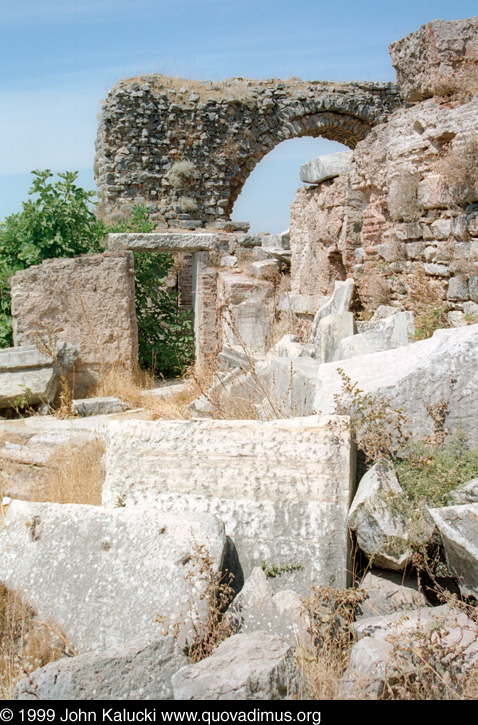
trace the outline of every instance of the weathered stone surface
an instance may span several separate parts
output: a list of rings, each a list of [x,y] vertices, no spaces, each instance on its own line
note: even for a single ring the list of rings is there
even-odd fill
[[[297,417],[310,415],[314,409],[314,402],[316,394],[317,380],[321,366],[320,362],[310,357],[285,358],[275,356],[270,358],[265,362],[261,362],[255,365],[255,372],[260,382],[260,387],[255,376],[250,375],[249,384],[259,399],[263,398],[265,390],[267,392],[268,398],[273,401],[275,408],[284,417]],[[261,416],[261,420],[270,420],[278,415],[271,414],[266,399]]]
[[[397,72],[397,82],[405,100],[410,101],[422,100],[434,95],[440,95],[440,90],[446,83],[459,85],[467,81],[461,72],[468,67],[472,69],[478,55],[478,17],[461,20],[435,20],[424,25],[418,30],[391,44],[390,51],[393,65]]]
[[[346,699],[379,699],[384,691],[385,684],[393,669],[389,662],[392,649],[392,644],[382,637],[366,637],[355,644],[352,649],[348,666],[340,681],[340,689],[342,696]]]
[[[346,151],[317,157],[306,163],[301,165],[299,174],[301,182],[312,184],[317,184],[328,179],[336,177],[349,171],[351,163],[352,152]]]
[[[458,486],[448,494],[448,500],[451,505],[460,505],[474,503],[478,503],[478,478],[475,478]]]
[[[156,232],[152,233],[117,233],[108,235],[106,241],[107,250],[116,251],[128,250],[138,252],[185,252],[192,253],[200,251],[210,251],[219,247],[219,240],[216,234],[199,232],[189,233],[169,233]]]
[[[281,141],[294,137],[326,135],[352,148],[369,132],[370,128],[401,103],[393,84],[341,83],[274,79],[265,81],[234,79],[207,83],[184,80],[186,92],[177,91],[177,79],[151,74],[145,83],[130,79],[121,81],[108,94],[100,119],[96,148],[97,183],[108,214],[129,211],[134,204],[146,203],[153,219],[163,225],[176,226],[227,220],[246,180],[255,165]],[[196,207],[193,220],[181,220],[184,202]],[[180,146],[172,150],[172,137]],[[234,223],[225,223],[225,229],[234,228]]]
[[[153,638],[161,634],[165,627],[179,620],[182,612],[187,617],[190,589],[184,577],[195,568],[196,546],[205,545],[211,554],[215,571],[221,567],[225,544],[224,526],[214,517],[198,513],[176,514],[149,508],[126,509],[122,508],[110,509],[84,505],[36,504],[20,501],[12,501],[0,533],[0,581],[25,597],[43,621],[53,620],[64,632],[67,639],[78,652],[103,650],[148,637]],[[205,586],[198,574],[194,578],[194,594],[199,597]]]
[[[345,312],[337,314],[331,314],[319,320],[318,324],[315,328],[315,333],[313,339],[313,344],[315,348],[315,352],[313,356],[320,362],[328,362],[337,358],[337,351],[343,338],[350,339],[354,332],[354,316],[352,312]]]
[[[248,634],[237,634],[226,640],[207,658],[198,663],[182,668],[172,678],[175,700],[279,700],[299,694],[300,686],[300,674],[294,663],[293,648],[278,637],[264,632],[256,632]]]
[[[280,311],[291,311],[300,314],[315,315],[318,310],[327,300],[327,298],[319,295],[308,295],[289,293],[284,293],[280,298],[278,307]]]
[[[257,279],[251,276],[230,274],[226,272],[220,272],[218,280],[218,307],[222,306],[228,311],[219,321],[223,343],[229,347],[234,346],[240,346],[254,356],[258,354],[264,355],[268,347],[272,332],[272,327],[274,316],[274,306],[273,283],[264,279]]]
[[[260,279],[268,279],[279,273],[280,269],[280,263],[276,260],[264,260],[251,263],[251,270],[254,276]]]
[[[28,405],[53,402],[59,389],[61,373],[67,374],[74,366],[78,357],[78,349],[72,344],[65,342],[56,344],[54,354],[58,362],[58,366],[53,358],[40,352],[35,345],[27,345],[20,347],[0,350],[0,408],[11,408],[19,397],[23,398]]]
[[[342,258],[345,247],[345,234],[344,217],[348,199],[348,179],[344,176],[325,182],[314,188],[299,188],[291,208],[290,231],[291,237],[291,293],[319,297],[329,296],[333,293],[335,281],[345,277]]]
[[[345,586],[350,569],[348,558],[347,514],[353,483],[353,453],[345,418],[322,418],[312,417],[267,422],[206,420],[178,421],[114,421],[110,423],[104,462],[106,475],[103,490],[103,504],[113,507],[119,499],[129,508],[131,504],[143,504],[171,511],[199,511],[213,513],[225,524],[226,532],[234,542],[244,577],[264,561],[279,566],[294,564],[291,571],[281,577],[280,588],[291,588],[302,593],[313,583],[326,583],[336,586]]]
[[[288,231],[280,234],[265,234],[261,235],[262,244],[262,248],[266,250],[274,250],[280,248],[284,250],[290,250],[290,235]]]
[[[131,406],[117,398],[111,396],[107,397],[99,397],[73,400],[73,407],[75,411],[79,416],[86,417],[96,415],[107,415],[122,412],[129,409]]]
[[[476,418],[476,407],[478,403],[478,325],[472,325],[467,327],[439,330],[429,339],[417,342],[409,346],[357,357],[344,361],[339,365],[363,392],[388,397],[393,409],[402,408],[410,421],[410,431],[415,438],[430,435],[433,431],[433,425],[426,409],[427,404],[434,405],[443,399],[449,404],[448,428],[453,432],[461,423],[474,446],[478,443],[478,428]],[[340,394],[342,387],[342,381],[337,371],[337,363],[326,363],[321,366],[318,374],[315,399],[310,409],[330,414],[335,411],[334,394]],[[294,367],[297,361],[291,361]]]
[[[218,332],[219,324],[217,311],[218,307],[218,275],[211,262],[209,253],[202,251],[193,255],[192,284],[192,294],[194,317],[195,359],[199,365],[211,359],[220,349],[220,337]]]
[[[478,503],[431,509],[429,511],[438,529],[444,545],[448,567],[457,580],[461,591],[464,596],[473,596],[478,598]]]
[[[289,357],[287,358],[295,357],[308,356],[308,351],[305,345],[299,342],[298,336],[294,335],[285,335],[268,351],[268,357],[276,356],[281,357]]]
[[[251,633],[257,631],[263,631],[278,636],[283,640],[296,647],[305,642],[308,637],[307,629],[309,622],[301,599],[293,590],[280,590],[275,594],[262,568],[256,567],[252,571],[243,588],[228,609],[226,616],[233,628],[234,633]],[[276,577],[281,576],[280,569]]]
[[[415,330],[413,313],[396,311],[393,315],[363,325],[360,333],[340,340],[332,356],[326,362],[334,360],[338,361],[360,355],[364,355],[405,346],[411,344]]]
[[[403,573],[396,573],[392,571],[381,571],[377,569],[368,572],[359,587],[367,592],[367,599],[357,605],[358,619],[391,614],[397,611],[402,611],[416,609],[420,607],[428,606],[427,599],[419,589],[416,581],[408,577],[404,577]]]
[[[400,612],[387,616],[371,617],[356,624],[355,629],[359,641],[353,646],[348,667],[341,680],[341,694],[348,699],[381,699],[386,691],[387,684],[393,685],[401,676],[409,675],[423,667],[423,658],[412,656],[426,638],[430,643],[428,650],[433,658],[433,633],[436,632],[437,653],[436,662],[429,662],[436,669],[443,665],[441,652],[454,651],[455,655],[446,661],[447,670],[464,675],[478,663],[478,627],[464,612],[445,606],[416,610],[405,613]]]
[[[467,103],[438,104],[432,99],[393,112],[387,122],[376,126],[354,150],[349,174],[324,182],[315,188],[299,189],[291,209],[291,288],[293,293],[311,295],[330,294],[334,280],[352,276],[360,283],[358,297],[365,309],[372,310],[384,302],[403,303],[411,286],[417,282],[416,273],[424,274],[426,285],[435,297],[438,307],[446,297],[448,309],[462,309],[463,303],[473,299],[472,279],[478,274],[476,247],[477,230],[472,202],[478,200],[478,188],[465,160],[473,157],[474,139],[478,131],[478,100],[476,96]]]
[[[413,553],[409,542],[407,522],[400,512],[397,502],[402,492],[392,466],[384,462],[378,462],[362,477],[350,509],[348,519],[350,527],[356,533],[358,545],[375,566],[386,569],[403,570],[408,563]]]
[[[310,340],[313,344],[319,336],[319,325],[322,320],[330,315],[336,315],[348,312],[352,298],[354,289],[354,282],[351,278],[343,282],[336,282],[331,296],[325,304],[321,306],[315,315]]]
[[[89,653],[51,663],[35,671],[29,676],[18,683],[14,696],[15,700],[173,700],[173,694],[171,680],[172,675],[187,664],[187,658],[179,652],[171,636],[167,637],[161,636],[151,641],[136,642],[101,653]]]
[[[112,366],[120,366],[132,371],[137,364],[138,342],[135,310],[133,254],[128,252],[81,255],[76,258],[47,260],[40,265],[16,273],[12,279],[12,309],[15,346],[33,343],[37,333],[50,334],[59,341],[70,342],[79,348],[80,352],[71,381],[75,397],[83,397],[87,395],[104,370]]]

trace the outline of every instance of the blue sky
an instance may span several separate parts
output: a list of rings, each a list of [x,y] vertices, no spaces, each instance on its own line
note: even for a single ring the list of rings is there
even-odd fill
[[[306,0],[135,0],[0,0],[0,220],[21,208],[21,202],[27,198],[33,169],[76,170],[84,188],[95,189],[92,170],[98,111],[107,92],[120,78],[157,72],[189,78],[217,80],[235,76],[259,79],[297,77],[314,80],[395,80],[387,45],[435,18],[456,19],[478,14],[476,0],[457,0],[453,3],[437,0],[371,0],[367,2]],[[234,219],[251,221],[254,230],[280,231],[288,226],[288,207],[299,184],[299,165],[317,155],[342,149],[338,144],[319,139],[302,139],[282,143],[255,168],[233,212]]]

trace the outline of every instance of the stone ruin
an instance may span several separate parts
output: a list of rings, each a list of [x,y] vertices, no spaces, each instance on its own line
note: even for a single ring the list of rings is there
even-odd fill
[[[25,422],[25,442],[15,452],[33,459],[48,440],[100,435],[106,442],[102,507],[12,502],[0,535],[0,580],[27,595],[40,617],[54,616],[81,654],[40,669],[17,686],[18,699],[144,698],[169,699],[275,699],[299,694],[303,685],[293,665],[293,648],[310,626],[299,601],[314,584],[341,588],[352,584],[353,540],[373,566],[362,584],[368,596],[358,609],[352,657],[339,686],[345,698],[382,698],[389,683],[390,633],[407,640],[413,630],[444,624],[449,646],[460,644],[462,673],[471,672],[478,662],[477,624],[447,605],[435,607],[406,575],[414,556],[409,521],[386,503],[403,492],[391,464],[381,461],[368,470],[356,486],[356,454],[347,417],[337,414],[344,374],[366,394],[383,396],[407,414],[414,439],[434,434],[428,406],[447,401],[449,430],[464,429],[472,446],[478,446],[478,324],[478,268],[478,18],[452,22],[435,21],[390,46],[398,84],[249,81],[195,83],[157,76],[122,81],[108,95],[99,124],[96,174],[105,212],[113,216],[125,214],[132,204],[145,203],[159,230],[153,234],[111,234],[103,255],[87,255],[71,260],[51,260],[14,276],[12,290],[16,346],[33,343],[39,325],[49,329],[61,345],[71,345],[71,365],[80,391],[115,362],[132,371],[137,353],[132,252],[157,251],[188,255],[195,331],[197,361],[219,363],[212,392],[226,406],[233,397],[245,399],[258,420],[214,420],[210,394],[194,400],[192,421],[147,421],[136,415],[47,422],[40,418]],[[232,206],[253,166],[281,140],[300,135],[324,136],[344,142],[352,151],[313,160],[299,172],[307,186],[299,189],[292,205],[290,230],[280,235],[249,234],[247,226],[228,221]],[[171,637],[159,636],[159,624],[177,622],[188,598],[184,583],[198,546],[210,549],[213,571],[234,571],[237,596],[227,612],[234,633],[205,661],[189,665]],[[423,536],[441,538],[449,574],[464,597],[478,598],[477,479],[456,488],[444,508],[429,508]],[[449,327],[420,342],[413,338],[423,300],[442,309]],[[178,641],[183,648],[191,642],[194,618],[183,622]],[[51,580],[61,582],[62,597],[52,596]],[[196,597],[201,600],[203,582],[194,579]],[[10,351],[0,363],[0,371],[8,370]],[[138,621],[137,642],[129,623]],[[43,365],[33,354],[29,366]],[[49,360],[48,381],[56,370]],[[41,580],[46,565],[51,578]]]
[[[152,219],[165,226],[181,226],[192,229],[217,221],[227,220],[247,178],[257,163],[280,142],[286,139],[305,136],[320,136],[338,141],[352,148],[366,137],[372,127],[401,104],[398,90],[394,84],[306,82],[297,80],[283,81],[277,80],[257,81],[238,78],[216,83],[186,81],[155,75],[122,81],[109,92],[101,114],[96,149],[95,167],[99,194],[107,214],[123,212],[135,204],[148,204]]]

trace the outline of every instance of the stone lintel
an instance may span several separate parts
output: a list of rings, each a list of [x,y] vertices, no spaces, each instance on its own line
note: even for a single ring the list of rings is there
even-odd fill
[[[200,251],[210,251],[217,248],[219,244],[218,238],[216,234],[208,233],[182,233],[124,233],[108,234],[106,242],[106,248],[111,251],[128,250],[135,252],[164,252],[168,253],[181,252],[194,253]]]

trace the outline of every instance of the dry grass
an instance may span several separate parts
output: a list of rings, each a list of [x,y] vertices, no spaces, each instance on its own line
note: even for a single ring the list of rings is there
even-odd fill
[[[417,622],[416,629],[400,632],[401,619],[396,620],[398,629],[391,628],[385,639],[391,646],[381,694],[369,690],[367,679],[354,681],[353,699],[417,700],[475,700],[478,694],[478,664],[470,664],[468,650],[477,639],[476,630],[478,611],[476,605],[460,601],[446,592],[442,600],[447,602],[455,616],[438,617],[427,624]],[[366,592],[360,589],[334,590],[328,587],[313,587],[310,598],[303,602],[311,624],[309,630],[310,640],[296,649],[296,664],[303,676],[304,690],[300,699],[319,700],[340,700],[346,697],[340,683],[347,669],[355,640],[352,628],[357,604],[367,598]],[[462,635],[454,634],[450,631],[464,613],[468,616],[468,625],[461,620]],[[404,612],[405,622],[408,615]]]
[[[161,419],[191,419],[191,412],[188,407],[189,403],[201,394],[203,387],[212,381],[212,373],[206,364],[201,368],[196,365],[189,370],[181,380],[185,384],[177,393],[173,393],[173,384],[170,388],[164,387],[164,396],[152,394],[156,387],[156,380],[150,372],[138,369],[133,375],[121,367],[113,367],[104,373],[93,394],[95,396],[114,396],[129,404],[134,408],[141,408],[145,410],[146,416],[152,420]],[[151,394],[144,393],[151,390]]]
[[[101,461],[105,448],[103,440],[96,439],[79,446],[73,444],[59,447],[49,460],[49,465],[52,469],[40,486],[34,491],[33,500],[38,502],[67,503],[101,505],[102,476]]]
[[[348,665],[351,650],[354,640],[351,627],[355,617],[355,609],[357,604],[366,598],[365,592],[358,589],[335,590],[329,587],[312,587],[310,598],[303,601],[310,624],[309,630],[310,638],[308,643],[297,648],[296,653],[296,664],[302,674],[306,684],[302,699],[321,700],[335,700],[342,699],[339,682]]]
[[[156,74],[145,76],[139,76],[121,81],[121,85],[130,88],[135,83],[150,85],[154,92],[164,93],[171,97],[177,96],[183,105],[190,106],[195,104],[188,99],[191,94],[198,96],[201,102],[206,102],[211,98],[220,101],[227,97],[233,98],[239,102],[252,107],[257,103],[255,90],[256,84],[260,84],[260,80],[253,82],[240,78],[223,80],[215,82],[209,81],[205,82],[173,76]]]
[[[443,292],[440,281],[433,280],[427,275],[422,267],[418,267],[415,271],[406,277],[406,284],[408,288],[408,295],[403,303],[405,308],[413,312],[415,316],[415,340],[421,340],[429,338],[436,329],[449,327],[446,304],[443,298]]]
[[[446,148],[435,163],[435,169],[444,179],[447,186],[459,206],[478,199],[478,177],[477,173],[478,163],[478,134],[474,131],[469,136]]]
[[[361,308],[367,313],[373,312],[381,305],[385,305],[389,304],[391,297],[391,288],[389,276],[386,269],[381,267],[380,264],[374,261],[367,261],[364,265],[362,274],[357,281],[357,296],[360,302]]]
[[[454,69],[446,73],[440,70],[437,71],[432,79],[432,91],[434,96],[443,99],[456,102],[460,104],[469,102],[478,92],[478,59],[474,58],[458,58]]]
[[[74,654],[60,629],[51,623],[43,623],[36,620],[34,611],[16,593],[11,591],[0,582],[0,699],[4,700],[12,698],[16,683],[22,678],[27,676],[34,670],[58,659],[65,653]]]

